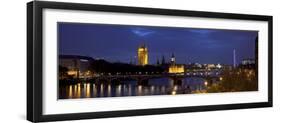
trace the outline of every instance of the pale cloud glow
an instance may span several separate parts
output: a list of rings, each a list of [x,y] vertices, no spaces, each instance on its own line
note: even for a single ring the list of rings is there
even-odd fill
[[[155,31],[143,28],[137,27],[136,28],[132,28],[131,31],[136,35],[142,37],[150,35],[155,33]]]

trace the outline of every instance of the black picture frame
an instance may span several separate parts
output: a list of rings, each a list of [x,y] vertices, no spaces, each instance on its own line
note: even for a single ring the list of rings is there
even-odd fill
[[[34,1],[27,3],[27,120],[34,122],[55,121],[71,120],[86,119],[129,116],[144,115],[164,114],[175,113],[196,112],[203,111],[224,110],[235,109],[256,108],[263,107],[272,107],[273,103],[272,88],[272,59],[273,34],[272,30],[273,26],[273,16],[239,14],[226,13],[208,12],[194,11],[176,10],[162,9],[150,8],[130,7],[118,6],[100,5],[86,4],[74,3],[52,2],[38,1]],[[43,87],[42,82],[42,74],[43,70],[42,63],[42,30],[43,28],[42,23],[42,19],[43,15],[42,10],[45,8],[58,9],[75,10],[98,11],[110,12],[129,13],[134,13],[156,15],[181,16],[211,18],[230,19],[249,20],[264,21],[268,22],[268,102],[247,103],[235,104],[213,105],[202,106],[182,107],[168,108],[148,109],[117,111],[98,112],[86,113],[61,114],[55,115],[43,115],[42,111],[43,107],[42,101],[43,99],[42,91]]]

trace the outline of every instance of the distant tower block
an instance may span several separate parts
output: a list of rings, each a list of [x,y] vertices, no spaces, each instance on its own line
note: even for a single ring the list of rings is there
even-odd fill
[[[141,45],[138,49],[138,65],[142,65],[143,66],[148,64],[148,50],[146,46],[145,45]]]
[[[236,68],[236,50],[234,48],[233,53],[233,67]]]

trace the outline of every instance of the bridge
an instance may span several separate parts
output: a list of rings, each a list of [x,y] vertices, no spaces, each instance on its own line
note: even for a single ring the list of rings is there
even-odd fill
[[[189,73],[175,74],[171,74],[167,73],[165,74],[141,74],[123,75],[103,75],[95,76],[88,79],[92,80],[97,83],[118,83],[122,81],[123,80],[135,80],[139,83],[137,84],[147,84],[149,79],[160,78],[168,78],[173,79],[175,85],[176,84],[181,84],[183,78],[194,77],[202,78],[209,82],[211,82],[219,80],[220,76],[219,74],[214,75],[197,73]]]

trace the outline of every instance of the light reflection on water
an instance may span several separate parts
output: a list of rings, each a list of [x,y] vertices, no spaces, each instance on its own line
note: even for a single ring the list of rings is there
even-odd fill
[[[185,94],[189,94],[194,91],[207,89],[206,88],[204,84],[204,79],[200,78],[183,78],[181,84],[175,84],[175,83],[172,79],[166,78],[158,78],[156,79],[149,79],[147,85],[139,85],[138,86],[137,81],[123,81],[118,84],[113,84],[99,83],[101,84],[93,83],[79,83],[71,85],[60,85],[59,90],[59,99],[81,98],[86,98],[107,97],[112,97],[131,96],[135,96],[156,95],[166,95]]]

